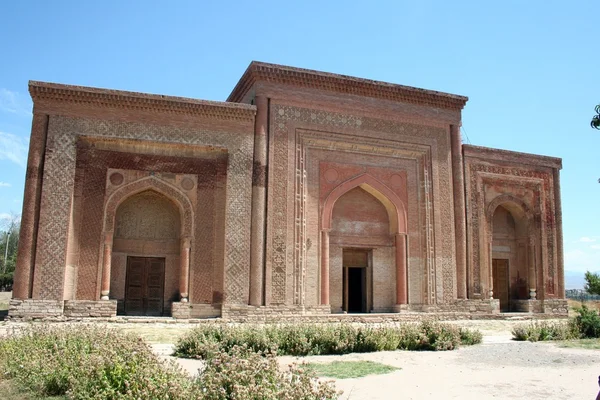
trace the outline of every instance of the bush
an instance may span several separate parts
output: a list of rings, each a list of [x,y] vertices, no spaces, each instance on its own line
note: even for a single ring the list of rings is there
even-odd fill
[[[0,273],[0,291],[8,290],[8,291],[12,290],[13,282],[13,272],[9,272],[5,273]]]
[[[483,334],[480,331],[461,328],[459,328],[460,341],[462,345],[473,345],[481,343],[483,338]]]
[[[272,353],[261,354],[235,345],[226,353],[214,350],[204,369],[196,380],[191,379],[173,362],[162,362],[139,337],[96,326],[66,326],[34,325],[17,334],[0,341],[0,379],[10,379],[37,396],[65,396],[71,399],[91,400],[110,399],[167,399],[171,400],[186,399],[285,399],[290,400],[313,399],[333,399],[337,396],[332,384],[318,381],[311,372],[291,365],[287,372],[281,372]]]
[[[72,399],[120,399],[153,398],[184,399],[194,393],[193,386],[187,376],[172,364],[167,365],[159,360],[142,340],[134,336],[95,326],[59,327],[43,325],[30,327],[20,334],[8,338],[0,342],[0,364],[5,378],[12,379],[25,389],[46,396],[66,395]]]
[[[451,350],[461,345],[481,343],[481,334],[476,331],[469,331],[446,324],[430,321],[418,322],[393,327],[375,326],[354,326],[350,324],[299,324],[277,325],[207,325],[196,328],[178,340],[175,351],[176,356],[207,359],[219,351],[227,352],[236,346],[243,346],[255,352],[273,352],[279,355],[290,355],[299,356],[310,355],[343,354],[355,352],[370,352],[392,350]]]
[[[600,316],[598,311],[590,309],[585,305],[582,305],[581,308],[576,309],[579,315],[575,317],[574,324],[579,333],[582,338],[600,338]]]
[[[530,341],[532,342],[554,340],[566,340],[576,338],[578,337],[578,333],[571,323],[567,321],[561,322],[536,321],[530,323],[518,325],[512,329],[513,339],[519,341]]]
[[[280,399],[289,400],[321,400],[337,398],[342,393],[336,393],[334,386],[329,382],[322,382],[318,381],[311,370],[294,365],[290,365],[288,370],[284,372],[280,371],[274,352],[265,353],[253,351],[247,347],[234,346],[227,352],[216,352],[207,361],[206,367],[198,379],[197,384],[202,394],[202,399],[210,400],[229,399],[260,400],[276,400]]]
[[[600,316],[598,311],[592,310],[583,304],[582,307],[576,309],[578,316],[567,321],[561,322],[551,322],[541,321],[518,325],[512,330],[513,340],[523,341],[528,340],[534,342],[539,341],[581,339],[588,338],[600,338]]]

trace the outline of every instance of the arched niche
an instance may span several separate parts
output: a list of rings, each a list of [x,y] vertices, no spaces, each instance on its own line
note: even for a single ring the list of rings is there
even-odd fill
[[[536,233],[533,228],[531,210],[524,201],[511,195],[501,195],[491,202],[486,210],[490,243],[489,250],[489,285],[493,298],[499,299],[502,312],[518,310],[520,301],[535,298],[536,284]]]
[[[347,291],[348,284],[345,280],[349,273],[346,269],[351,267],[372,269],[360,278],[365,282],[363,286],[372,287],[373,277],[373,268],[389,268],[381,274],[387,276],[386,284],[390,284],[382,298],[389,297],[389,301],[380,301],[391,311],[397,304],[407,304],[407,256],[406,252],[407,232],[406,211],[403,203],[395,192],[369,174],[363,174],[340,184],[331,191],[322,206],[321,225],[321,304],[333,306],[330,302],[330,234],[340,244],[339,234],[344,235],[340,230],[339,221],[334,222],[334,214],[339,218],[344,219],[348,225],[356,224],[345,230],[348,235],[340,240],[348,254],[341,259],[354,260],[363,260],[363,265],[337,266],[333,278],[336,301],[335,308],[339,308],[340,296],[344,297],[342,309],[348,309],[346,295],[340,295],[339,280]],[[371,306],[377,306],[378,299],[370,300],[367,288],[362,294],[366,296],[362,301],[363,306],[359,308],[364,312],[371,310]],[[382,237],[387,236],[390,240],[390,246],[377,245],[364,240],[368,236]],[[342,210],[336,207],[337,203],[350,206],[351,210]],[[352,208],[362,215],[352,216]],[[395,275],[395,286],[388,281]],[[373,267],[374,254],[379,257]],[[355,200],[364,203],[351,205]],[[364,219],[366,218],[373,218],[373,222]],[[391,265],[381,266],[386,263]]]
[[[123,300],[123,313],[129,308],[136,311],[131,314],[162,315],[168,313],[168,305],[173,301],[187,302],[189,295],[189,267],[190,253],[193,237],[193,210],[189,199],[175,187],[157,178],[150,176],[123,186],[112,193],[106,202],[104,218],[104,246],[102,266],[101,299],[117,298]],[[113,251],[120,264],[112,268]],[[150,303],[155,304],[152,314],[145,313]],[[143,282],[141,288],[133,288],[137,281]],[[114,276],[113,271],[120,275]]]
[[[390,223],[390,233],[402,233],[406,234],[407,230],[406,215],[406,211],[403,203],[395,192],[369,174],[363,174],[340,184],[340,185],[331,191],[324,202],[322,210],[321,227],[325,230],[331,229],[333,208],[337,200],[352,189],[359,187],[373,196],[383,204],[387,211]]]

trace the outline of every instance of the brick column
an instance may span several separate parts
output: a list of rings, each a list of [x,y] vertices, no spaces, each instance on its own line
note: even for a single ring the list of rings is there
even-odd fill
[[[31,298],[31,289],[36,250],[38,224],[42,187],[42,174],[48,126],[48,116],[34,112],[33,117],[25,184],[18,249],[18,254],[14,276],[13,299],[26,299]]]
[[[452,166],[453,186],[454,218],[455,224],[456,269],[457,283],[457,298],[462,299],[467,299],[466,233],[466,216],[465,195],[464,172],[463,167],[462,144],[459,125],[450,125]]]
[[[179,300],[183,303],[189,302],[189,280],[190,258],[190,252],[191,242],[190,238],[183,238],[181,241],[180,264],[180,285],[179,287],[181,299]]]
[[[265,233],[266,195],[267,136],[268,114],[268,98],[258,95],[255,99],[255,103],[257,107],[257,113],[255,123],[254,148],[253,177],[252,175],[252,209],[251,232],[250,263],[250,289],[249,304],[255,306],[259,306],[263,304],[263,286]]]
[[[406,234],[399,233],[395,235],[396,259],[396,304],[408,304],[407,291],[407,274],[406,251]]]
[[[113,234],[112,232],[105,234],[105,239],[103,255],[103,265],[101,287],[101,300],[109,300],[110,289],[111,273],[111,266]]]
[[[558,298],[565,298],[564,271],[563,237],[562,220],[561,190],[560,187],[560,170],[556,167],[553,172],[554,201],[556,236],[556,267],[557,265],[556,271],[558,283],[558,292],[557,294]]]
[[[493,234],[490,232],[488,236],[487,249],[488,247],[488,261],[489,281],[488,279],[489,285],[488,291],[489,297],[489,299],[493,299],[493,253],[492,255],[493,247]]]
[[[330,305],[329,298],[329,230],[322,230],[321,233],[321,305]]]
[[[528,273],[528,281],[530,299],[535,301],[536,297],[536,286],[537,288],[536,279],[536,266],[535,245],[535,241],[534,237],[530,237],[528,245],[529,260]]]

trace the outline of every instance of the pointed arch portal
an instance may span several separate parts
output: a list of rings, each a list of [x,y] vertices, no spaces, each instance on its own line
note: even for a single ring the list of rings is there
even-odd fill
[[[116,217],[120,206],[126,203],[135,196],[150,192],[155,193],[166,201],[170,202],[178,209],[180,230],[177,234],[180,241],[180,250],[179,289],[181,302],[187,302],[189,298],[189,275],[191,242],[193,230],[193,210],[190,200],[177,188],[153,176],[149,176],[131,183],[120,188],[110,195],[106,202],[104,216],[104,226],[103,233],[104,245],[102,267],[101,300],[108,300],[110,292],[112,251]]]
[[[396,272],[396,304],[407,304],[408,300],[407,291],[407,232],[406,209],[398,195],[383,183],[372,176],[365,173],[342,183],[330,192],[323,205],[321,216],[321,305],[330,305],[329,264],[329,236],[333,222],[333,210],[336,203],[342,196],[356,188],[362,189],[377,199],[386,209],[388,215],[390,235],[394,235]]]
[[[525,202],[520,199],[508,194],[503,194],[491,201],[486,210],[490,245],[488,258],[490,298],[499,299],[501,311],[510,311],[515,309],[515,303],[521,300],[536,299],[536,232],[533,226],[532,212]]]

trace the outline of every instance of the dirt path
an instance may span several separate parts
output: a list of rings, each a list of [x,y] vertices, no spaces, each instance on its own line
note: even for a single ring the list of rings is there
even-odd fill
[[[285,366],[293,362],[311,362],[326,363],[337,360],[352,361],[369,360],[397,367],[401,369],[386,375],[377,375],[354,379],[335,380],[337,388],[344,391],[341,399],[357,400],[368,399],[480,399],[577,400],[594,399],[598,391],[597,379],[600,372],[600,350],[561,348],[552,343],[513,342],[508,333],[496,331],[496,335],[485,336],[483,344],[447,352],[413,352],[403,351],[345,355],[341,356],[280,357],[280,365]],[[178,363],[191,375],[195,375],[203,363],[197,360],[177,359]],[[153,345],[156,352],[168,358],[173,345]]]
[[[390,374],[351,379],[337,380],[335,385],[344,392],[342,399],[497,399],[595,399],[598,390],[597,379],[600,372],[600,351],[559,348],[553,344],[545,343],[512,342],[499,336],[480,345],[449,352],[387,352],[338,356],[306,357],[305,362],[329,362],[335,360],[370,360],[402,368]],[[280,360],[284,363],[292,362],[292,358],[285,357]]]

